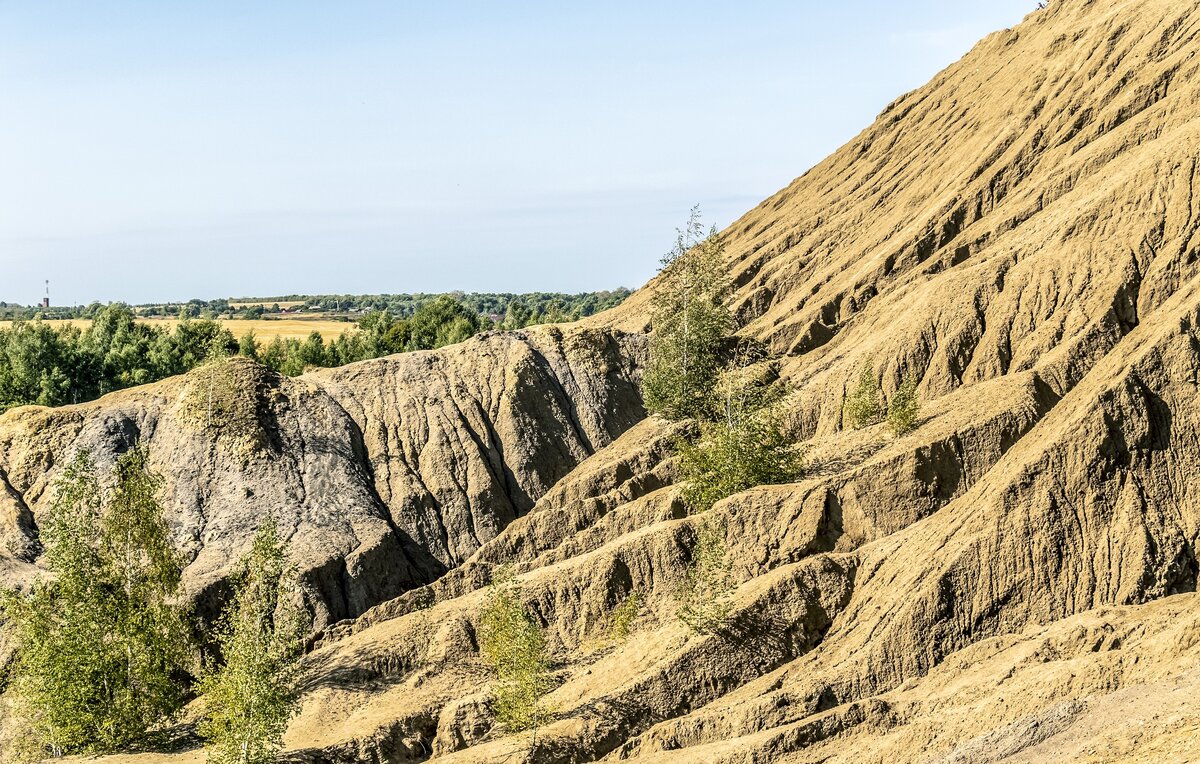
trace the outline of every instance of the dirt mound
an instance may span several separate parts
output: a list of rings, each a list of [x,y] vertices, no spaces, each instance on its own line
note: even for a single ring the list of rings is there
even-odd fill
[[[637,393],[636,368],[644,341],[618,333],[547,328],[515,333],[485,335],[440,353],[416,352],[288,380],[242,358],[205,366],[182,377],[112,395],[92,403],[58,409],[23,408],[0,417],[0,541],[8,553],[0,558],[10,580],[30,575],[37,552],[37,521],[48,505],[47,491],[61,466],[79,449],[89,450],[102,473],[137,440],[147,447],[150,466],[166,478],[162,499],[177,542],[188,557],[185,584],[205,609],[223,595],[225,575],[247,546],[262,517],[274,515],[289,536],[310,585],[318,596],[319,624],[354,616],[409,589],[432,581],[467,558],[578,464],[644,416]]]
[[[620,307],[575,327],[486,336],[461,346],[282,380],[248,369],[238,410],[267,437],[261,443],[188,429],[177,412],[196,375],[62,411],[20,410],[0,419],[0,528],[6,576],[26,575],[37,554],[35,524],[54,465],[79,442],[109,455],[139,432],[166,474],[180,531],[198,527],[189,582],[197,592],[217,580],[253,525],[255,508],[289,513],[329,613],[305,667],[305,704],[286,737],[290,762],[765,762],[1200,761],[1200,717],[1185,704],[1200,684],[1200,604],[1196,592],[1200,535],[1200,199],[1195,192],[1200,141],[1200,3],[1159,0],[1063,0],[992,36],[926,86],[899,99],[851,143],[742,218],[727,231],[742,330],[784,356],[783,373],[794,384],[795,428],[810,454],[803,482],[753,489],[720,502],[705,519],[685,516],[672,484],[674,427],[644,416],[635,388],[652,284]],[[555,656],[554,721],[535,737],[506,735],[494,727],[474,631],[484,588],[502,564],[518,572],[528,609],[545,628]],[[737,590],[730,624],[712,635],[691,635],[674,617],[676,593],[704,519],[720,521]],[[842,415],[847,390],[870,359],[889,398],[907,376],[919,380],[924,414],[916,431],[895,439],[882,426],[848,431]],[[644,604],[625,643],[605,638],[607,617],[633,591]]]

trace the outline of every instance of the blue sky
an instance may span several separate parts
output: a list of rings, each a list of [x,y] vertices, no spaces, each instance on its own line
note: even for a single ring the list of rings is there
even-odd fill
[[[701,204],[708,221],[726,225],[858,133],[897,95],[923,83],[990,31],[1014,25],[1035,6],[1033,0],[968,3],[933,0],[658,2],[360,2],[163,2],[0,0],[0,300],[32,303],[49,277],[56,303],[120,300],[131,302],[293,293],[444,291],[578,291],[642,285],[693,204]]]

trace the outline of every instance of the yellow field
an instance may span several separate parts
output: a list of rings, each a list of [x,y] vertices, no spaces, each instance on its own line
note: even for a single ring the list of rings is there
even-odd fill
[[[305,301],[258,301],[240,302],[229,302],[230,308],[237,310],[248,307],[260,306],[264,308],[270,308],[276,304],[282,309],[294,308],[295,307],[305,305]]]
[[[237,319],[220,321],[238,339],[249,330],[253,330],[259,343],[267,343],[276,337],[303,339],[307,338],[311,332],[316,331],[327,341],[335,339],[347,330],[356,332],[357,328],[354,323],[319,319],[290,318],[278,320],[241,320]],[[173,330],[179,319],[138,318],[138,322]],[[84,329],[91,323],[86,319],[77,320],[50,320],[45,322],[50,325],[75,324]],[[5,328],[12,323],[8,321],[0,321],[0,328]]]

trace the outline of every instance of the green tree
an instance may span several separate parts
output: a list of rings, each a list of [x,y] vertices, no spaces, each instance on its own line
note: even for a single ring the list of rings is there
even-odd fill
[[[93,541],[99,536],[100,488],[88,456],[82,452],[64,468],[54,485],[52,505],[39,531],[45,550],[44,562],[55,578],[35,580],[28,596],[8,590],[0,601],[18,649],[10,674],[9,693],[26,734],[16,739],[27,748],[7,752],[12,758],[33,759],[82,750],[96,743],[100,726],[95,709],[106,701],[102,662],[105,635],[103,574],[104,567]]]
[[[55,484],[54,497],[42,534],[46,564],[54,578],[36,581],[29,594],[5,593],[2,608],[13,625],[18,651],[10,676],[10,688],[28,734],[25,739],[33,753],[57,756],[64,753],[113,751],[138,739],[151,727],[180,710],[184,696],[181,677],[188,664],[191,646],[185,611],[176,604],[181,574],[180,561],[168,541],[168,530],[155,496],[159,479],[147,469],[144,452],[136,447],[117,461],[114,490],[102,509],[101,490],[89,457],[84,452],[71,461]]]
[[[124,656],[126,688],[114,694],[111,711],[121,714],[131,739],[180,707],[185,697],[179,674],[188,666],[192,647],[186,612],[177,602],[182,577],[182,560],[170,543],[168,526],[156,496],[162,479],[148,468],[146,451],[137,446],[118,459],[115,470],[116,484],[102,518],[99,549],[109,573],[110,586],[119,587],[113,604],[117,615],[114,637],[118,651]]]
[[[149,361],[150,349],[157,336],[153,328],[136,322],[136,316],[129,306],[117,302],[103,307],[95,313],[92,323],[80,338],[80,350],[99,371],[100,384],[98,392],[102,394],[118,389],[147,382],[158,377]]]
[[[676,616],[692,631],[699,634],[710,634],[718,630],[728,622],[732,609],[732,596],[734,586],[727,559],[724,526],[714,521],[705,521],[699,526],[691,563],[676,594],[677,604]]]
[[[481,328],[479,316],[451,295],[444,295],[421,306],[408,321],[409,337],[407,350],[434,349],[464,341],[478,332]]]
[[[81,352],[79,330],[72,326],[55,328],[39,320],[30,322],[19,322],[10,329],[0,331],[0,412],[14,406],[33,404],[52,406],[71,403],[96,393],[101,373],[98,361],[93,357]]]
[[[497,677],[491,688],[493,709],[497,719],[506,729],[515,732],[539,728],[550,718],[550,711],[541,699],[553,686],[544,634],[527,613],[521,601],[521,590],[513,577],[505,574],[491,586],[479,620],[480,649],[485,662],[495,671]]]
[[[846,400],[845,409],[846,418],[855,429],[860,429],[877,423],[881,417],[880,396],[880,387],[874,371],[872,359],[867,359],[861,367],[856,385]]]
[[[375,356],[381,355],[387,352],[382,346],[384,338],[394,322],[393,318],[387,310],[373,310],[358,320],[358,331],[354,336],[364,346],[358,352]],[[349,339],[350,335],[344,333],[340,339]]]
[[[411,330],[407,320],[401,319],[394,322],[383,335],[380,346],[385,353],[390,354],[403,352],[411,342]]]
[[[920,415],[920,404],[917,392],[917,380],[911,376],[906,376],[890,402],[888,407],[887,420],[888,427],[896,437],[900,437],[910,432],[915,428]]]
[[[299,348],[297,361],[302,371],[310,367],[321,367],[328,366],[326,349],[323,337],[318,331],[312,331],[306,340]]]
[[[760,485],[794,482],[802,475],[803,452],[786,433],[784,425],[784,397],[787,389],[777,381],[777,372],[772,364],[751,364],[744,355],[742,362],[721,374],[715,383],[709,405],[713,420],[699,423],[699,438],[694,442],[683,440],[677,442],[682,499],[692,513],[704,512],[724,498]]]
[[[524,328],[530,324],[532,320],[532,312],[528,306],[523,301],[514,299],[508,303],[504,317],[501,323],[501,328],[508,330],[514,330]]]
[[[714,228],[706,234],[697,209],[693,209],[687,225],[678,232],[675,246],[663,260],[663,266],[654,288],[652,303],[652,329],[649,362],[643,377],[643,396],[648,410],[670,419],[681,419],[700,415],[720,367],[720,355],[724,341],[733,330],[733,318],[726,304],[729,292],[724,242]]]
[[[287,562],[287,554],[275,521],[269,520],[257,531],[250,553],[242,562],[234,586],[234,595],[218,632],[219,649],[224,663],[205,672],[198,687],[205,699],[206,715],[200,726],[201,733],[212,745],[209,761],[215,764],[267,764],[275,761],[287,724],[298,708],[297,678],[304,637],[312,624],[303,606],[297,569]]]
[[[287,361],[289,352],[287,344],[282,338],[275,336],[261,354],[260,359],[263,364],[274,371],[287,374],[284,368]]]
[[[253,329],[246,331],[238,341],[239,350],[238,351],[239,355],[253,359],[258,361],[259,357],[260,348]]]
[[[206,362],[216,355],[235,355],[239,349],[238,343],[230,331],[226,329],[217,321],[204,319],[182,320],[176,327],[168,357],[174,368],[166,372],[163,376],[186,372]]]

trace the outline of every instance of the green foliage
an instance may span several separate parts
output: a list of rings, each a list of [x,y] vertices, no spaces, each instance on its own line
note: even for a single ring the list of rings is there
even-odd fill
[[[848,397],[845,404],[845,416],[855,429],[860,429],[877,423],[881,417],[880,394],[880,387],[874,371],[872,360],[868,359],[860,369],[859,377],[856,385]]]
[[[347,312],[364,313],[384,311],[401,318],[409,317],[426,304],[440,298],[443,294],[413,293],[409,294],[344,295],[286,295],[277,297],[201,300],[191,300],[185,303],[147,304],[135,306],[137,315],[148,317],[181,317],[194,318],[224,316],[240,319],[270,319],[282,314],[281,303],[291,304],[292,308],[344,318]],[[498,328],[517,329],[534,324],[552,323],[558,320],[576,320],[619,305],[632,293],[628,288],[573,294],[539,292],[522,294],[504,293],[447,293],[477,315],[500,320]],[[49,309],[27,307],[0,302],[0,320],[69,319],[81,318],[90,319],[110,306],[95,302],[86,306],[56,306]],[[519,322],[508,319],[522,317]]]
[[[551,712],[541,699],[553,686],[545,640],[541,629],[534,623],[522,605],[520,588],[511,576],[505,575],[492,584],[479,619],[479,644],[484,661],[495,671],[497,677],[491,688],[493,709],[499,723],[510,731],[536,730],[550,719]]]
[[[79,386],[89,386],[95,375],[99,359],[84,357],[79,350],[79,331],[72,326],[57,331],[44,323],[18,323],[11,329],[0,332],[0,412],[13,406],[26,404],[57,405],[70,402],[79,395]]]
[[[152,726],[176,713],[184,700],[179,675],[188,665],[191,643],[185,613],[176,603],[182,566],[169,541],[167,527],[155,495],[160,480],[147,469],[144,452],[135,448],[119,459],[115,471],[115,487],[102,508],[100,487],[88,455],[80,453],[55,483],[54,498],[42,531],[46,564],[55,577],[36,581],[28,595],[9,592],[3,596],[3,611],[12,624],[18,649],[10,678],[10,691],[27,734],[24,740],[36,755],[113,751],[138,739]]]
[[[438,294],[424,293],[361,295],[285,295],[267,298],[244,298],[196,303],[217,313],[227,313],[242,317],[257,317],[270,318],[279,313],[281,303],[304,303],[302,310],[338,315],[351,311],[358,313],[385,312],[399,319],[409,318],[427,304],[448,296],[482,319],[489,319],[503,329],[518,329],[532,325],[580,319],[618,305],[632,293],[629,289],[620,289],[573,294],[539,292],[522,294],[504,293],[472,293],[454,292]],[[139,306],[141,314],[160,310],[172,316],[178,307],[168,306]]]
[[[742,363],[718,376],[707,406],[714,415],[713,420],[699,422],[700,436],[694,443],[684,439],[677,442],[680,479],[683,484],[682,497],[690,512],[696,513],[708,511],[717,501],[759,485],[795,482],[802,474],[803,453],[785,432],[783,399],[787,389],[775,381],[775,372],[771,365]]]
[[[642,596],[636,591],[628,594],[621,604],[614,609],[610,616],[608,624],[608,635],[611,640],[618,642],[624,642],[632,632],[633,624],[640,612],[642,605]]]
[[[701,415],[719,370],[722,345],[733,329],[733,319],[726,305],[729,289],[723,242],[714,228],[706,234],[697,209],[693,209],[687,225],[678,234],[675,247],[665,258],[655,287],[652,306],[652,329],[649,362],[643,377],[643,396],[648,410],[674,420]]]
[[[0,304],[0,318],[18,320],[11,328],[0,329],[0,412],[16,406],[32,404],[56,406],[91,400],[109,392],[187,372],[216,354],[224,356],[237,354],[258,359],[277,372],[296,377],[310,367],[332,367],[409,350],[432,349],[459,342],[487,328],[518,329],[533,324],[573,320],[619,304],[630,294],[628,289],[571,295],[536,293],[523,295],[497,294],[292,296],[281,300],[302,302],[318,311],[330,311],[333,317],[349,320],[340,310],[366,311],[359,321],[360,331],[349,330],[328,343],[318,335],[303,339],[276,339],[264,347],[249,333],[238,340],[213,317],[221,315],[267,319],[280,317],[279,302],[261,301],[234,309],[228,300],[193,301],[183,304],[141,306],[136,310],[124,304],[94,304],[81,308],[28,309]],[[85,331],[70,325],[56,327],[35,319],[44,316],[57,319],[80,318],[94,322]],[[136,321],[137,317],[176,316],[186,319],[171,331],[150,322]]]
[[[699,634],[712,634],[728,622],[732,609],[732,595],[734,587],[727,559],[724,526],[714,521],[705,521],[699,527],[691,563],[684,580],[676,593],[678,604],[676,615],[692,632]]]
[[[297,676],[303,641],[311,623],[302,603],[297,570],[287,562],[286,550],[274,521],[269,519],[257,532],[249,555],[242,561],[235,583],[233,601],[225,613],[217,635],[223,665],[207,668],[197,689],[204,695],[206,714],[199,731],[212,745],[208,760],[213,764],[269,764],[275,762],[287,724],[298,708]]]
[[[920,416],[920,404],[917,392],[917,381],[914,377],[906,376],[889,404],[887,416],[887,423],[889,428],[896,437],[900,437],[910,432],[915,428]]]
[[[253,330],[249,330],[241,336],[238,342],[238,351],[239,355],[255,360],[259,360],[259,353],[260,347]]]
[[[0,329],[0,411],[16,406],[31,404],[55,406],[90,400],[112,391],[182,373],[202,363],[215,349],[227,354],[237,352],[238,346],[231,334],[216,322],[199,320],[180,323],[173,333],[146,323],[139,323],[128,306],[116,304],[97,308],[91,315],[93,324],[83,331],[72,325],[53,327],[40,321],[20,322],[8,329]]]
[[[426,303],[409,318],[398,318],[386,311],[374,311],[362,317],[358,324],[358,330],[345,332],[332,342],[327,342],[315,331],[303,342],[292,338],[275,338],[267,347],[257,347],[258,358],[269,368],[289,376],[297,376],[314,367],[332,367],[406,351],[434,349],[466,340],[482,329],[480,318],[452,297],[445,297]]]
[[[479,316],[453,297],[445,295],[419,308],[408,321],[409,338],[406,349],[411,350],[434,349],[464,341],[478,332],[481,327]]]

